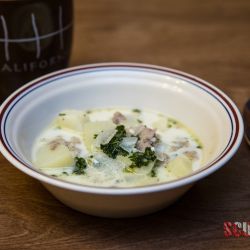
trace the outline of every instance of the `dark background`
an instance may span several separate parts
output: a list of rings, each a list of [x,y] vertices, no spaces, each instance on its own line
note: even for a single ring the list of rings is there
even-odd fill
[[[19,43],[15,42],[8,42],[9,59],[5,57],[5,43],[0,41],[0,104],[14,91],[26,83],[40,76],[59,69],[66,67],[68,64],[71,47],[72,35],[72,31],[71,27],[63,32],[63,36],[64,46],[62,50],[60,47],[60,42],[59,35],[51,36],[48,38],[39,40],[40,54],[38,58],[36,57],[37,51],[37,46],[36,41]],[[2,20],[0,20],[0,38],[19,39],[31,38],[35,36],[32,24],[31,14],[33,14],[38,32],[39,36],[47,35],[60,29],[59,20],[59,6],[61,6],[62,12],[62,24],[63,28],[72,22],[72,4],[71,0],[34,0],[2,1],[0,0],[0,16],[4,18],[6,24],[7,36],[5,36]]]

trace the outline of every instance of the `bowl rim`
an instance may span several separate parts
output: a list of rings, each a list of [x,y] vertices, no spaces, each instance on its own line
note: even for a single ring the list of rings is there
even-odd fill
[[[18,89],[9,96],[2,104],[0,108],[0,124],[1,128],[0,141],[0,151],[9,162],[23,172],[34,178],[51,185],[66,189],[87,193],[109,195],[124,195],[139,194],[163,191],[172,189],[191,184],[196,181],[205,177],[222,167],[235,154],[241,143],[244,129],[243,122],[240,112],[232,100],[223,92],[218,88],[211,84],[195,76],[175,69],[148,64],[120,62],[113,62],[109,63],[102,63],[81,65],[64,69],[47,74],[29,82]],[[94,69],[106,69],[104,68],[114,69],[118,68],[152,70],[156,73],[167,73],[172,75],[170,76],[178,76],[187,80],[191,80],[199,85],[205,86],[224,102],[233,115],[230,119],[234,119],[235,123],[235,133],[232,142],[226,150],[220,157],[199,170],[187,176],[168,182],[144,186],[123,188],[119,187],[103,187],[89,186],[70,182],[58,179],[48,175],[26,165],[16,158],[14,154],[7,147],[3,138],[2,129],[2,124],[4,121],[4,115],[10,105],[24,92],[35,85],[44,83],[50,79],[53,83],[53,77],[56,82],[56,77],[66,75],[71,72],[82,72]]]

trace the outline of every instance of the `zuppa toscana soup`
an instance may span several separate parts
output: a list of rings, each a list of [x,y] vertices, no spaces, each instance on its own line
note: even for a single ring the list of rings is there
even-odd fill
[[[86,185],[112,187],[131,187],[147,185],[171,181],[185,176],[190,174],[201,167],[202,155],[202,145],[198,138],[184,125],[180,122],[163,114],[147,110],[131,109],[96,109],[84,111],[72,110],[67,110],[60,112],[50,125],[37,139],[33,148],[33,161],[36,168],[43,172],[56,178],[80,184]]]

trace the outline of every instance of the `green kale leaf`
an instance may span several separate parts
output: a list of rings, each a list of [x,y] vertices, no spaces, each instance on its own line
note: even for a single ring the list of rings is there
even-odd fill
[[[110,141],[106,144],[101,144],[100,147],[104,153],[108,155],[111,158],[115,159],[118,155],[127,156],[129,153],[120,147],[120,144],[123,138],[126,137],[126,131],[124,125],[120,125],[116,127],[116,133]]]
[[[152,177],[156,177],[157,176],[156,169],[157,168],[161,166],[162,162],[163,161],[157,160],[154,162],[153,168],[151,169],[150,176]]]
[[[75,166],[73,172],[75,174],[80,175],[85,174],[85,169],[87,168],[87,164],[85,159],[81,157],[75,157]]]
[[[148,166],[149,163],[156,160],[156,156],[154,151],[150,150],[152,149],[148,147],[145,150],[145,152],[134,152],[131,156],[130,154],[129,159],[133,162],[132,166],[140,167],[144,166]]]

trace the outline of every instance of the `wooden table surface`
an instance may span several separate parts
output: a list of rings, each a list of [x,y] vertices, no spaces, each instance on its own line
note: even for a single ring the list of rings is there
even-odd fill
[[[22,173],[10,165],[4,158],[0,155],[0,249],[103,249],[122,250],[145,249],[250,249],[250,238],[224,238],[223,221],[250,221],[250,150],[244,141],[238,152],[224,168],[196,184],[187,194],[172,206],[157,213],[140,218],[126,219],[107,219],[94,217],[79,213],[65,206],[52,197],[39,182]],[[245,102],[250,96],[250,0],[207,1],[193,0],[186,1],[174,0],[75,0],[75,35],[71,65],[111,61],[129,61],[156,64],[174,68],[194,74],[211,82],[226,92],[236,103],[241,110]]]

